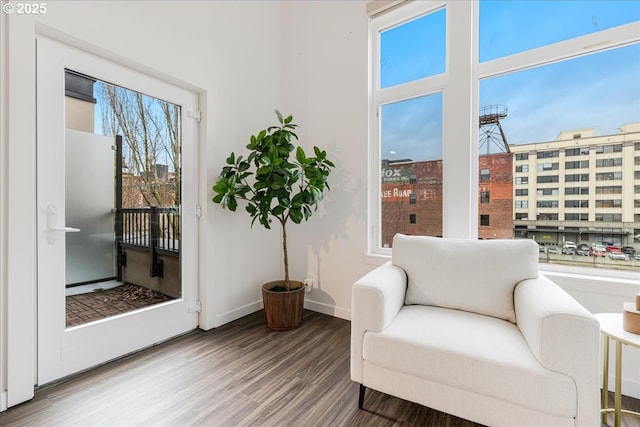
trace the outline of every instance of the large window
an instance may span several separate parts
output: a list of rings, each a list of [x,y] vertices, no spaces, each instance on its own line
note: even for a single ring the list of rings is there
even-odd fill
[[[441,186],[430,193],[441,203],[428,216],[418,215],[411,233],[473,238],[544,238],[546,244],[561,244],[565,240],[593,244],[603,225],[615,227],[623,244],[640,247],[632,231],[639,229],[638,213],[629,208],[634,202],[624,200],[635,191],[634,172],[640,114],[640,9],[634,1],[596,1],[512,2],[481,0],[475,3],[445,0],[405,3],[372,19],[372,81],[370,117],[372,139],[371,192],[372,243],[370,249],[375,252],[389,245],[393,234],[402,229],[390,219],[395,215],[384,206],[393,188],[377,193],[390,164],[436,162]],[[408,111],[390,120],[389,106],[434,97],[440,108],[423,119],[421,128]],[[440,145],[440,156],[422,157],[402,151],[403,143],[424,150]],[[526,234],[516,230],[515,220],[528,220]],[[396,131],[399,127],[412,128],[416,129],[411,136]],[[596,194],[617,194],[620,201],[612,196],[597,202]],[[413,188],[406,188],[417,195],[417,204],[408,206],[420,206],[420,193]],[[405,69],[395,77],[391,77],[393,67]],[[565,225],[563,221],[581,221],[579,231],[574,224]],[[628,267],[640,268],[640,262],[628,262]],[[508,212],[507,221],[495,214]],[[427,230],[429,220],[439,226]],[[431,126],[428,135],[417,132]],[[395,37],[403,32],[412,36]],[[430,30],[418,31],[422,25]]]
[[[445,72],[447,8],[430,5],[407,19],[380,21],[375,33],[376,60],[374,74],[374,101],[372,105],[376,118],[376,136],[375,171],[372,175],[377,182],[374,188],[379,188],[379,202],[373,208],[377,220],[372,247],[373,251],[392,247],[393,236],[397,233],[442,236],[443,210],[443,89],[438,79]]]

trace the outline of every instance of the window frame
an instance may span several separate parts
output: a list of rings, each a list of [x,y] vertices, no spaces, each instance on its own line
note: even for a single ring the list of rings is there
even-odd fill
[[[443,92],[443,236],[472,239],[478,238],[479,216],[478,183],[479,179],[478,124],[479,99],[478,88],[481,80],[625,46],[640,42],[640,21],[626,24],[483,62],[478,61],[479,9],[478,2],[457,2],[452,0],[428,1],[421,2],[402,2],[373,17],[370,23],[369,135],[369,156],[368,243],[367,254],[375,257],[379,255],[389,256],[392,250],[379,247],[381,227],[380,169],[378,106],[384,101],[398,100],[438,92]],[[377,89],[379,56],[376,44],[378,31],[401,23],[446,6],[446,65],[444,74],[385,89],[386,94]],[[415,93],[418,88],[430,88],[431,92]],[[514,177],[514,190],[517,184]]]

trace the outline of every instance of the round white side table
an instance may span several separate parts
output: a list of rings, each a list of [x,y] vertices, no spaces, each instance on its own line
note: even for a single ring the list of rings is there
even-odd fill
[[[623,324],[622,313],[601,313],[595,315],[599,322],[604,344],[604,353],[603,382],[601,406],[602,422],[606,424],[608,413],[614,412],[614,423],[615,427],[620,427],[620,418],[622,413],[631,415],[640,416],[640,413],[621,409],[621,395],[622,347],[623,344],[632,346],[640,349],[640,334],[636,334],[628,332],[623,329]],[[615,389],[614,408],[608,408],[608,383],[609,361],[609,344],[611,339],[615,342]]]

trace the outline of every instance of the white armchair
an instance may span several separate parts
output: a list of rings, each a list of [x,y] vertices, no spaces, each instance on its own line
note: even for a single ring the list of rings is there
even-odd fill
[[[538,272],[538,251],[536,242],[525,240],[502,240],[480,241],[397,235],[394,239],[392,260],[369,273],[355,283],[352,290],[351,379],[361,384],[358,405],[362,408],[367,387],[476,422],[493,426],[599,426],[599,325],[596,318],[559,287]]]

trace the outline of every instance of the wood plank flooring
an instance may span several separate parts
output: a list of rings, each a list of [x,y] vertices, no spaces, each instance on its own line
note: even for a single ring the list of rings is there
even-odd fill
[[[197,331],[37,390],[34,399],[0,414],[0,426],[309,426],[476,426],[471,422],[370,390],[367,391],[363,410],[357,410],[358,385],[349,380],[349,322],[306,310],[303,325],[294,331],[274,332],[265,328],[262,311],[211,331]],[[640,419],[623,415],[623,426],[640,427]],[[640,402],[626,398],[623,406],[636,411],[640,410]]]

